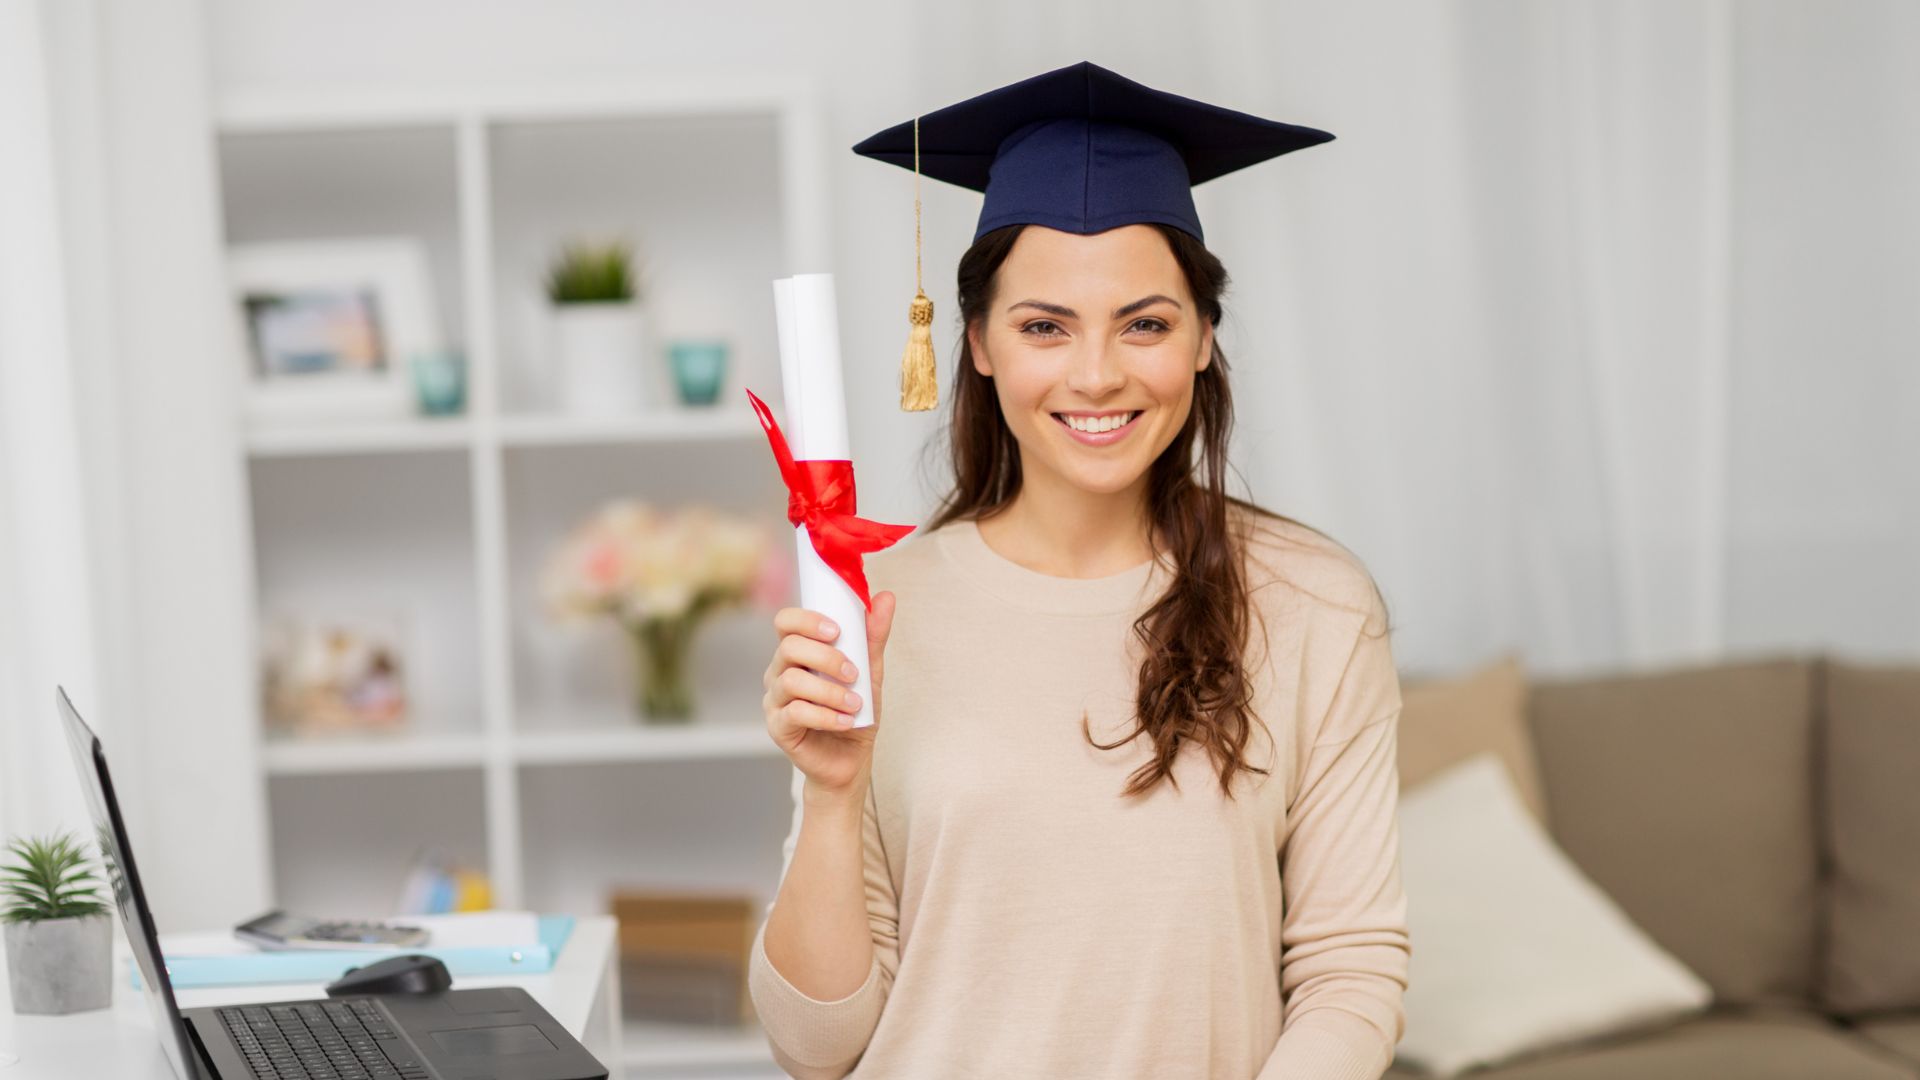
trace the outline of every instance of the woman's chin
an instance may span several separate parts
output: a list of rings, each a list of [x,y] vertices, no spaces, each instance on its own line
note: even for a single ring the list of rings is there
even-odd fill
[[[1130,469],[1119,466],[1095,469],[1088,469],[1083,466],[1075,467],[1075,463],[1065,463],[1067,467],[1058,470],[1060,476],[1073,487],[1089,494],[1098,495],[1115,495],[1126,491],[1135,486],[1144,476],[1144,470]]]

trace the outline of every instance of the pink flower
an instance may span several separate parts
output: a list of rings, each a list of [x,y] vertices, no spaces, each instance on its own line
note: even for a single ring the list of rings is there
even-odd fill
[[[583,559],[584,574],[590,584],[599,590],[610,591],[620,583],[624,570],[624,555],[621,545],[612,537],[600,537],[585,553]]]

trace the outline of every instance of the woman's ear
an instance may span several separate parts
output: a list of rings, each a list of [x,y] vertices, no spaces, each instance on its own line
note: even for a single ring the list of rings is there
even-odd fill
[[[1210,364],[1213,351],[1214,327],[1211,321],[1203,320],[1203,332],[1200,344],[1198,362],[1195,369],[1196,373],[1205,370]]]
[[[968,323],[966,330],[969,350],[975,370],[982,375],[992,377],[993,373],[990,361],[985,350],[979,322]]]

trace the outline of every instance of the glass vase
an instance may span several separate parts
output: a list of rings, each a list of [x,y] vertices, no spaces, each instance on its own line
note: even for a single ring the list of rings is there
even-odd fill
[[[694,714],[693,688],[689,668],[689,654],[696,622],[691,618],[652,619],[629,628],[635,651],[637,683],[636,710],[644,723],[682,723],[690,721]]]

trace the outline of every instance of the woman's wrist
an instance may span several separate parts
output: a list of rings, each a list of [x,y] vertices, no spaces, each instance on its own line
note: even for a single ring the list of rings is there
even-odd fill
[[[817,819],[846,818],[858,821],[862,814],[867,791],[867,777],[863,774],[855,782],[844,787],[830,788],[819,785],[809,778],[803,784],[803,804],[806,815]]]

